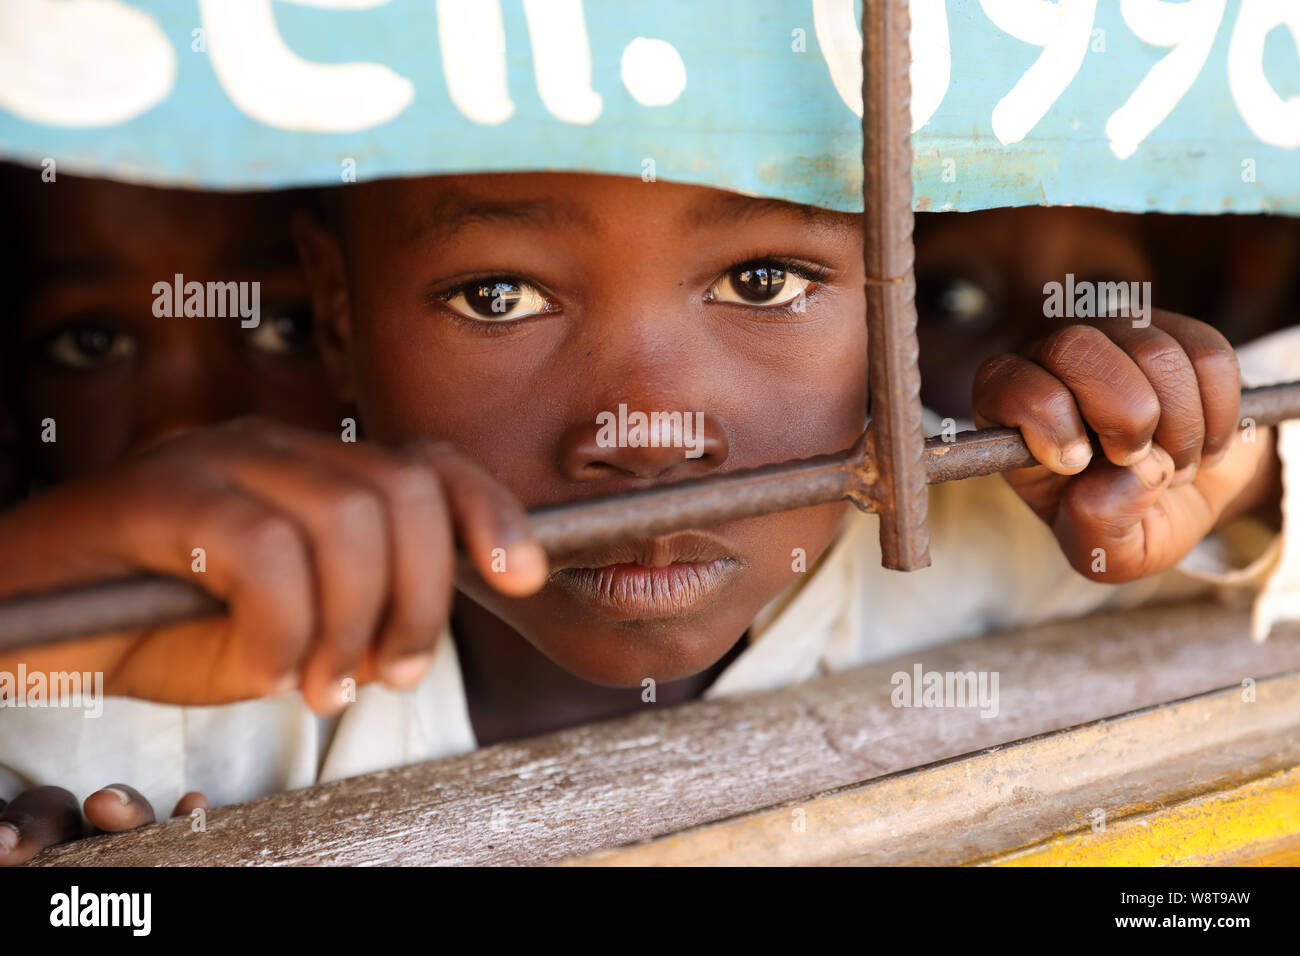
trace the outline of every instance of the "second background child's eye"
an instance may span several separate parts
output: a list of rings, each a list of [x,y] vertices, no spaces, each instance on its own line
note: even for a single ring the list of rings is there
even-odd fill
[[[442,297],[447,307],[467,319],[485,322],[502,322],[516,320],[547,312],[556,311],[557,307],[536,287],[516,277],[500,276],[474,280],[457,287]]]
[[[44,348],[44,354],[49,360],[62,367],[78,370],[89,370],[101,368],[129,358],[136,353],[136,344],[134,339],[106,326],[94,325],[82,325],[63,329],[48,339]]]
[[[918,275],[916,282],[916,301],[920,320],[967,330],[984,327],[995,319],[994,298],[980,283],[958,274],[942,272]]]
[[[265,310],[258,326],[248,332],[248,343],[255,350],[266,354],[283,356],[312,354],[315,348],[313,318],[310,306],[303,304],[297,306]]]
[[[780,263],[771,261],[753,261],[736,266],[717,279],[706,295],[706,301],[725,302],[772,308],[787,305],[806,293],[812,284],[811,280],[788,269]]]

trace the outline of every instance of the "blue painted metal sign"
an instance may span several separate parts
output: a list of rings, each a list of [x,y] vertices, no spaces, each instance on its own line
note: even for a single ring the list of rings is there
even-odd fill
[[[87,0],[5,0],[0,6],[0,155],[34,165],[52,161],[68,172],[205,188],[281,187],[455,171],[569,169],[696,183],[845,210],[861,209],[861,5],[853,0]],[[1037,203],[1192,212],[1300,212],[1300,0],[912,0],[916,208],[964,210]]]

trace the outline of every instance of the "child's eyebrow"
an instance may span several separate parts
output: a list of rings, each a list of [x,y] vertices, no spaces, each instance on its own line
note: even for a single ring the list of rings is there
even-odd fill
[[[459,232],[473,225],[505,225],[538,229],[550,229],[562,224],[592,230],[596,228],[595,218],[585,209],[577,204],[552,198],[511,202],[472,199],[461,196],[446,196],[434,203],[430,217],[420,228],[421,235],[431,235],[440,244],[452,242]]]
[[[800,218],[804,226],[841,232],[857,229],[856,217],[818,208],[765,197],[751,197],[729,193],[718,192],[710,195],[689,207],[684,216],[684,227],[697,229],[721,225],[731,226],[739,223],[770,217]]]

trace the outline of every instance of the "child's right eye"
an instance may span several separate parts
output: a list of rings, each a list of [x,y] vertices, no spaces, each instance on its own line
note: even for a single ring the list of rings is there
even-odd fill
[[[136,342],[130,337],[105,326],[91,325],[81,325],[62,329],[47,339],[43,350],[45,357],[55,364],[69,369],[86,370],[101,368],[131,357],[136,353]]]
[[[440,297],[447,307],[464,318],[482,322],[504,322],[517,320],[543,313],[558,311],[558,307],[535,286],[513,276],[494,276],[474,280],[456,287]]]

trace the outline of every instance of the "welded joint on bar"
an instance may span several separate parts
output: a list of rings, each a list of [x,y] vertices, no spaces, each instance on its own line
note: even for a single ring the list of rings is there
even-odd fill
[[[886,509],[888,489],[881,480],[875,459],[874,427],[869,423],[867,429],[852,450],[849,460],[852,479],[846,486],[844,496],[860,510],[872,513],[880,513]]]

